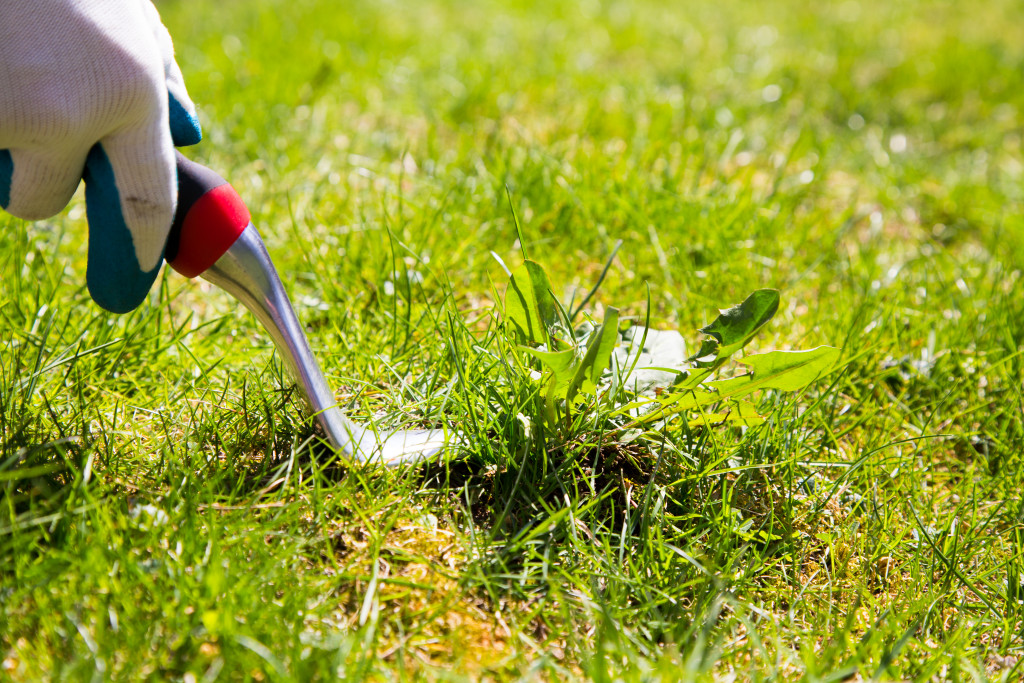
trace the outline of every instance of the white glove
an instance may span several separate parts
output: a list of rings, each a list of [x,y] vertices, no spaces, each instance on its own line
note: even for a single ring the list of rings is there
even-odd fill
[[[93,298],[105,308],[118,312],[132,310],[144,299],[157,273],[177,202],[174,144],[193,144],[202,138],[195,112],[174,57],[171,39],[150,0],[0,0],[0,205],[13,215],[32,220],[53,216],[65,207],[84,175],[90,232],[88,283]]]

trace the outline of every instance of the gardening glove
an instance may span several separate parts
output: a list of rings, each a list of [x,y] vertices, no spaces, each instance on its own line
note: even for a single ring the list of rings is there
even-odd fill
[[[198,143],[202,133],[174,56],[171,39],[150,0],[0,0],[0,206],[15,216],[31,220],[52,217],[65,207],[83,177],[86,183],[86,203],[89,232],[87,282],[91,296],[103,308],[122,314],[141,304],[156,277],[175,210],[177,193],[174,146]]]

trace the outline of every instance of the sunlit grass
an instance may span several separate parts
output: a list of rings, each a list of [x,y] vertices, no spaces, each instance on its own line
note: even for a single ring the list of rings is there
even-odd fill
[[[161,3],[207,136],[190,154],[228,177],[247,201],[340,401],[355,417],[390,424],[452,424],[471,437],[464,458],[446,465],[395,471],[345,467],[319,444],[265,334],[226,294],[167,272],[144,307],[122,318],[102,314],[84,292],[84,207],[77,200],[63,216],[31,225],[0,217],[0,678],[311,679],[462,678],[780,680],[1017,680],[1022,673],[1022,449],[1024,430],[1022,263],[1024,58],[1020,9],[1012,2],[685,3],[299,2]],[[625,442],[603,435],[610,407],[598,403],[566,432],[545,433],[534,384],[518,369],[499,324],[505,265],[515,268],[525,250],[545,267],[561,302],[590,290],[619,239],[623,244],[587,312],[600,321],[609,305],[633,322],[651,321],[687,337],[755,288],[780,288],[783,306],[750,350],[842,347],[842,367],[803,393],[759,396],[764,425],[742,429],[669,421],[656,438]]]

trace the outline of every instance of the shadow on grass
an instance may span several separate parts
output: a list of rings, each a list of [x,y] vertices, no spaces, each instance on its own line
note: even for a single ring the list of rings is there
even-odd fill
[[[89,449],[70,439],[66,439],[31,445],[20,445],[22,439],[15,439],[5,444],[2,452],[9,455],[0,462],[0,574],[10,571],[18,560],[15,553],[36,552],[41,548],[60,543],[67,532],[71,519],[66,513],[74,504],[75,484],[81,479]]]
[[[486,463],[478,457],[421,466],[417,472],[417,482],[421,488],[438,492],[459,492],[477,525],[494,529],[501,535],[514,535],[538,513],[548,514],[571,501],[576,507],[591,508],[596,501],[600,503],[598,513],[612,526],[626,508],[636,508],[638,496],[651,481],[659,481],[656,459],[639,447],[628,444],[614,444],[578,450],[561,448],[542,454],[532,452],[521,462],[501,467]]]

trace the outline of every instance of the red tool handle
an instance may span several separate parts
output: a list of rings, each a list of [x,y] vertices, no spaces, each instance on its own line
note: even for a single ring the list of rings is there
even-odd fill
[[[165,259],[171,267],[186,277],[193,278],[212,266],[234,243],[250,222],[250,214],[245,204],[230,184],[216,173],[176,152],[179,194],[176,213],[165,249]]]

